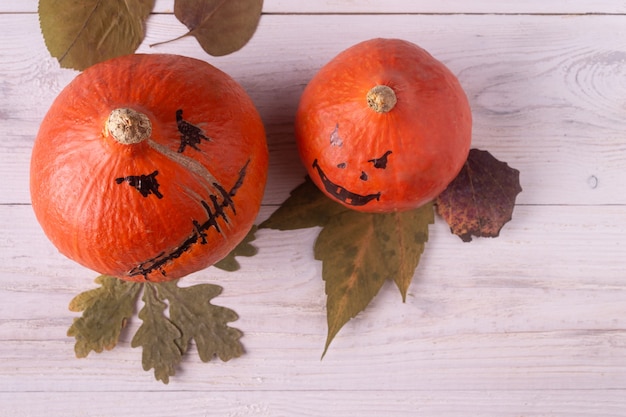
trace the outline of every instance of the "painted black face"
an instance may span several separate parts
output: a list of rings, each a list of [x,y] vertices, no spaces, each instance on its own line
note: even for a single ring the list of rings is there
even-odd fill
[[[362,206],[374,200],[380,201],[381,192],[370,194],[359,194],[351,191],[331,180],[328,177],[320,166],[316,158],[313,162],[312,167],[315,168],[323,184],[326,191],[340,201],[348,205],[357,206]],[[367,162],[371,163],[374,169],[386,169],[389,155],[393,152],[388,149],[381,157],[369,159]],[[329,146],[334,147],[342,147],[344,143],[344,139],[340,136],[339,127],[337,123],[334,129],[330,134]],[[360,181],[367,181],[369,178],[369,174],[362,170],[359,177]],[[338,163],[336,168],[344,169],[349,165],[345,162]]]
[[[143,197],[147,197],[150,195],[154,195],[160,199],[164,197],[159,191],[159,184],[156,178],[158,174],[158,170],[156,170],[148,175],[136,175],[116,178],[115,180],[117,184],[121,184],[125,182],[139,191]]]
[[[166,273],[164,267],[169,262],[178,258],[197,244],[208,244],[208,231],[213,229],[218,233],[222,233],[218,220],[228,224],[231,217],[237,214],[235,203],[233,199],[244,181],[250,160],[248,160],[239,171],[239,176],[230,189],[226,189],[220,184],[214,181],[212,184],[216,191],[209,196],[210,202],[201,199],[200,203],[206,212],[207,220],[203,221],[192,219],[191,232],[189,236],[170,252],[164,252],[136,266],[128,272],[129,276],[143,275],[146,280],[153,271],[160,271],[164,276]],[[149,174],[143,174],[119,177],[114,180],[118,184],[125,183],[139,192],[143,197],[148,198],[153,195],[160,199],[164,197],[159,190],[159,185],[157,177],[160,171],[156,170]],[[188,146],[198,151],[202,151],[198,146],[202,140],[211,141],[200,128],[183,119],[183,110],[176,110],[176,121],[181,141],[178,153],[184,152]]]
[[[357,193],[352,192],[330,180],[323,171],[319,165],[316,158],[313,163],[313,167],[317,170],[319,176],[327,192],[339,200],[349,205],[358,206],[362,206],[375,199],[379,201],[381,193],[379,192],[375,194],[362,195]]]

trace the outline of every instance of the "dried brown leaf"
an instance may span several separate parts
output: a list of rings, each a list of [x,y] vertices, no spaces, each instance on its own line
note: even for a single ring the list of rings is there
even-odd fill
[[[468,242],[472,240],[472,236],[481,237],[497,237],[501,229],[512,217],[516,197],[522,190],[519,180],[519,171],[496,159],[489,152],[476,149],[472,149],[462,170],[443,193],[436,200],[437,211],[446,221],[454,234],[458,235],[463,241]]]

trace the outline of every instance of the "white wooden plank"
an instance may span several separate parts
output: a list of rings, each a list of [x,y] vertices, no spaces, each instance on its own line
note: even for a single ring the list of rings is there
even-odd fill
[[[237,274],[210,269],[184,279],[184,286],[207,281],[219,283],[226,290],[214,303],[232,308],[241,316],[233,325],[243,331],[247,355],[231,362],[203,364],[191,352],[174,384],[178,389],[222,391],[241,390],[375,390],[382,385],[388,390],[422,390],[626,389],[626,329],[623,240],[626,229],[626,206],[587,207],[520,207],[501,237],[464,244],[439,221],[432,229],[429,244],[404,305],[393,285],[385,285],[370,307],[342,329],[324,360],[319,361],[326,333],[321,265],[312,259],[312,245],[318,230],[314,229],[292,232],[262,231],[258,237],[259,256],[241,260],[243,267]],[[29,206],[0,206],[0,228],[10,238],[0,242],[0,318],[0,391],[46,391],[53,387],[65,391],[113,390],[134,391],[158,389],[151,376],[139,368],[140,352],[128,346],[138,320],[133,320],[116,350],[80,360],[73,358],[72,340],[64,335],[75,314],[66,311],[71,297],[93,286],[91,279],[97,275],[56,254],[37,226]]]
[[[264,11],[270,13],[424,13],[534,13],[542,14],[547,13],[567,14],[572,13],[622,13],[626,12],[626,6],[618,1],[607,0],[601,1],[577,0],[555,1],[539,1],[535,0],[520,2],[508,0],[502,1],[484,0],[480,1],[442,0],[436,2],[425,0],[388,0],[384,1],[368,0],[355,1],[345,0],[332,0],[310,1],[305,2],[298,0],[266,0]]]
[[[626,181],[626,142],[623,133],[626,129],[626,120],[623,116],[626,72],[626,46],[616,34],[623,30],[623,18],[615,16],[556,17],[552,16],[312,16],[266,16],[251,43],[238,53],[222,58],[207,57],[192,37],[151,49],[150,44],[175,36],[182,29],[171,15],[157,15],[151,19],[147,40],[138,52],[176,53],[208,60],[232,75],[248,90],[266,122],[271,155],[270,182],[265,203],[280,203],[297,183],[304,171],[298,162],[292,135],[293,117],[301,91],[318,68],[343,49],[366,38],[378,36],[401,37],[420,44],[446,63],[458,75],[468,94],[474,113],[474,146],[488,150],[520,170],[524,191],[517,201],[528,204],[625,204],[623,185]],[[28,165],[32,143],[39,122],[56,95],[75,75],[74,71],[59,69],[54,59],[50,58],[37,31],[37,20],[35,15],[0,15],[0,24],[9,29],[10,36],[0,39],[0,57],[5,75],[2,84],[4,94],[0,98],[0,127],[5,135],[0,147],[0,177],[5,178],[0,203],[28,203]]]
[[[582,13],[626,13],[626,7],[623,2],[616,0],[577,0],[551,1],[529,0],[522,2],[510,0],[499,1],[487,0],[474,1],[470,2],[462,0],[442,0],[435,2],[424,0],[388,0],[384,1],[364,0],[356,2],[352,0],[317,0],[313,1],[289,0],[264,0],[264,13],[400,13],[537,13],[557,13],[561,14]],[[37,0],[4,0],[0,5],[0,13],[28,12],[33,13],[37,10]],[[156,0],[154,9],[155,13],[173,13],[174,0]]]
[[[431,228],[431,238],[404,305],[394,285],[385,285],[370,307],[342,329],[324,360],[320,361],[326,330],[321,265],[311,257],[317,229],[288,232],[262,230],[258,235],[259,256],[243,260],[240,273],[228,273],[211,268],[184,279],[183,285],[216,281],[226,290],[214,303],[235,309],[241,318],[232,325],[243,330],[247,355],[227,363],[203,363],[191,352],[168,387],[140,368],[140,351],[130,348],[130,337],[139,324],[134,319],[115,350],[83,359],[74,359],[72,341],[65,333],[75,315],[66,309],[71,297],[91,287],[95,274],[60,256],[40,231],[28,202],[28,159],[38,123],[56,94],[77,73],[61,69],[48,55],[38,31],[35,0],[0,3],[0,128],[4,133],[0,146],[0,302],[0,415],[68,417],[114,415],[257,416],[327,415],[340,416],[622,416],[626,414],[626,286],[623,236],[626,232],[626,150],[624,109],[626,105],[626,48],[621,38],[624,16],[469,16],[461,13],[625,13],[623,1],[510,2],[400,1],[379,2],[267,0],[259,31],[248,46],[234,55],[217,59],[206,56],[192,38],[151,49],[149,45],[185,31],[172,15],[152,15],[142,52],[171,52],[209,60],[233,75],[250,91],[267,125],[272,159],[267,195],[259,220],[266,218],[303,176],[292,139],[293,115],[301,90],[319,66],[345,47],[372,36],[398,36],[421,44],[456,71],[468,92],[475,116],[475,143],[521,170],[524,189],[512,222],[506,225],[500,238],[461,243],[440,220]],[[157,0],[157,8],[169,14],[173,1]],[[366,15],[370,13],[432,13],[456,15]]]
[[[363,392],[347,390],[341,393],[324,391],[310,392],[286,391],[277,396],[272,392],[226,392],[198,393],[177,391],[153,393],[119,392],[38,393],[14,394],[0,393],[0,411],[8,416],[85,417],[144,415],[155,417],[170,417],[174,415],[189,417],[262,417],[318,417],[322,415],[372,417],[388,416],[399,417],[420,415],[442,417],[467,417],[470,412],[472,417],[517,417],[521,416],[580,417],[598,416],[607,417],[622,417],[626,410],[625,397],[626,391],[578,390],[569,391],[547,390],[539,392],[531,390],[519,391],[451,391],[439,392],[405,391],[389,392],[382,387],[373,391]]]

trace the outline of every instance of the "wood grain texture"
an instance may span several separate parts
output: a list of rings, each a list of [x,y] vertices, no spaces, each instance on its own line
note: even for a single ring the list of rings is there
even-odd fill
[[[334,392],[287,391],[278,396],[271,392],[246,392],[206,393],[174,392],[142,393],[139,397],[135,393],[101,392],[56,393],[0,394],[0,403],[7,405],[2,410],[16,417],[30,416],[61,415],[65,417],[93,417],[135,415],[148,415],[152,417],[171,417],[171,409],[163,409],[162,403],[179,404],[176,411],[187,417],[219,416],[224,417],[259,417],[282,416],[317,417],[321,415],[396,416],[432,416],[467,417],[470,412],[473,417],[518,417],[522,416],[583,417],[596,416],[598,403],[606,404],[601,417],[622,417],[625,390],[602,393],[595,391],[578,390],[565,392],[559,390],[487,391],[478,390],[472,391],[418,392],[413,393],[401,392],[344,390],[340,393]],[[92,404],[96,401],[111,404],[105,409],[95,410]],[[73,403],[69,409],[67,403]]]
[[[192,37],[151,49],[151,44],[175,37],[186,30],[171,14],[172,0],[159,0],[148,24],[146,40],[138,52],[176,53],[207,60],[232,75],[248,90],[266,123],[271,160],[268,188],[258,221],[264,220],[304,177],[293,139],[293,118],[301,91],[317,69],[345,47],[374,36],[401,37],[420,44],[454,71],[468,93],[474,116],[474,147],[488,150],[520,171],[523,189],[512,219],[497,238],[462,243],[439,218],[430,230],[430,238],[405,304],[392,283],[386,284],[370,306],[342,329],[324,359],[320,360],[326,335],[325,300],[320,263],[313,259],[312,247],[319,229],[284,232],[262,230],[257,235],[258,256],[241,259],[242,269],[234,274],[210,268],[185,278],[183,285],[211,282],[224,286],[224,293],[213,301],[237,311],[247,354],[230,362],[202,363],[192,350],[169,385],[163,386],[140,368],[140,351],[129,346],[139,320],[131,320],[116,349],[77,360],[66,332],[76,314],[66,308],[73,296],[92,287],[96,274],[60,256],[38,226],[29,204],[28,175],[30,152],[40,121],[55,97],[78,73],[63,69],[49,56],[39,32],[35,1],[0,2],[0,211],[0,416],[94,417],[99,416],[416,416],[626,416],[626,138],[626,5],[617,1],[516,2],[391,0],[385,2],[266,0],[260,27],[251,42],[238,53],[219,58],[207,57]]]

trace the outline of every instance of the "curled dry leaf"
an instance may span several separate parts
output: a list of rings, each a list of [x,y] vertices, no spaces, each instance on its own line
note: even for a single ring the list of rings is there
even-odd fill
[[[504,224],[511,220],[516,197],[522,190],[519,180],[519,171],[496,159],[489,152],[476,149],[472,149],[464,166],[461,171],[448,187],[436,200],[437,211],[446,221],[454,234],[458,235],[463,241],[468,242],[472,240],[472,236],[481,237],[497,237]]]
[[[145,33],[145,22],[153,8],[155,0],[83,0],[79,2],[75,0],[40,0],[38,8],[39,19],[46,46],[52,56],[56,58],[62,67],[82,70],[96,63],[122,55],[133,53],[143,41]]]

